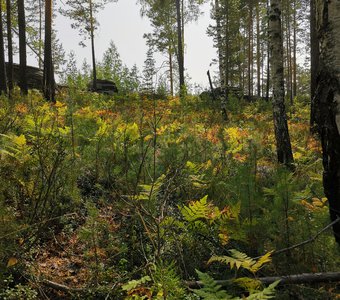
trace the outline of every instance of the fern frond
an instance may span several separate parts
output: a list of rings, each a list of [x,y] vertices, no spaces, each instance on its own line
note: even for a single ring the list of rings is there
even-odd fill
[[[262,285],[261,281],[258,280],[253,278],[245,277],[241,277],[243,278],[238,278],[232,281],[235,283],[239,286],[247,290],[248,291],[252,291],[259,290],[259,287],[260,289]]]
[[[273,299],[275,296],[275,288],[279,283],[280,281],[278,280],[268,286],[261,291],[257,291],[247,297],[247,300],[260,300]]]
[[[264,264],[271,262],[272,259],[271,256],[273,252],[274,251],[270,251],[258,259],[256,263],[252,266],[252,272],[256,272],[263,267]]]
[[[210,211],[211,211],[210,206],[207,202],[207,197],[209,196],[204,197],[198,201],[192,201],[188,206],[184,206],[179,208],[182,214],[186,221],[191,222],[193,222],[200,219],[208,219]]]
[[[221,289],[222,286],[217,284],[213,278],[207,274],[196,270],[197,273],[200,280],[203,284],[202,288],[198,290],[193,290],[194,293],[200,297],[205,300],[223,300],[240,299],[238,298],[234,298],[230,295],[224,290]]]
[[[272,251],[264,255],[258,260],[257,261],[243,253],[235,249],[233,249],[229,250],[232,256],[214,256],[210,258],[208,262],[209,264],[213,262],[219,262],[230,266],[231,269],[236,268],[237,270],[241,268],[241,267],[250,271],[255,274],[264,264],[269,262],[271,261],[271,257]]]
[[[249,257],[245,254],[238,251],[234,249],[233,249],[231,250],[230,251],[232,255],[233,256],[214,256],[209,259],[208,263],[219,262],[230,266],[231,269],[236,268],[237,270],[241,268],[242,267],[249,270],[251,267],[255,262],[252,258]]]

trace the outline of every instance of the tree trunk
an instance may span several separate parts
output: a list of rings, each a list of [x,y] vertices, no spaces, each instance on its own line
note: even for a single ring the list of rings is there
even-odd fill
[[[217,37],[216,35],[217,41],[218,54],[219,70],[219,77],[220,87],[222,88],[224,84],[224,70],[223,57],[222,40],[222,36],[221,29],[222,31],[221,24],[221,13],[220,9],[219,0],[215,0],[215,11],[216,27],[216,31]]]
[[[250,98],[253,94],[253,0],[249,0],[249,11],[248,30],[248,94]]]
[[[94,24],[93,13],[93,9],[92,0],[89,0],[90,10],[90,31],[91,43],[92,57],[93,75],[93,90],[96,91],[97,89],[97,81],[96,62],[95,53],[94,34]]]
[[[229,75],[230,72],[229,67],[229,55],[230,57],[229,44],[230,40],[229,39],[229,2],[230,1],[226,0],[225,13],[225,49],[224,68],[224,76],[225,74],[224,83],[225,99],[229,98],[228,97]]]
[[[183,51],[182,34],[182,30],[181,11],[181,5],[180,0],[176,0],[177,23],[177,29],[178,49],[178,56],[179,76],[180,92],[180,96],[183,96],[185,86],[184,77],[184,56]]]
[[[278,162],[292,168],[293,158],[287,122],[284,100],[284,80],[283,57],[283,47],[281,21],[281,11],[280,0],[271,0],[271,4],[269,16],[270,55],[272,80],[273,92],[273,115],[277,152]]]
[[[270,53],[269,28],[269,19],[268,17],[267,26],[267,72],[266,89],[266,100],[269,101],[270,83]],[[267,11],[269,17],[270,5],[270,0],[267,0]]]
[[[172,54],[171,45],[169,43],[169,65],[170,81],[170,88],[171,96],[175,95],[174,94],[173,73],[173,67]]]
[[[7,85],[6,74],[5,57],[4,40],[3,35],[3,31],[2,12],[2,6],[0,2],[0,94],[3,93],[7,93]]]
[[[318,32],[320,49],[319,66],[319,70],[317,78],[317,85],[315,97],[318,114],[317,118],[318,128],[322,143],[324,172],[323,177],[323,182],[325,194],[329,202],[330,216],[332,221],[337,219],[340,215],[340,17],[340,8],[339,1],[334,1],[318,0],[316,9],[319,13],[317,16]],[[336,241],[340,246],[340,223],[333,224],[333,230]]]
[[[38,61],[39,69],[41,69],[43,63],[41,59],[42,55],[42,0],[39,0],[39,34],[38,57]],[[46,8],[46,5],[45,6]]]
[[[256,50],[257,48],[256,52],[257,72],[257,96],[260,97],[261,95],[261,60],[260,41],[260,22],[259,5],[260,5],[257,1],[256,6]]]
[[[291,12],[290,7],[290,0],[286,1],[286,53],[287,57],[286,61],[287,65],[287,92],[290,102],[291,105],[293,105],[292,88],[292,65],[291,44],[291,27],[290,16]]]
[[[20,75],[19,84],[21,91],[24,95],[28,94],[27,78],[26,71],[27,64],[26,43],[26,28],[25,11],[24,0],[19,0],[17,1],[18,11],[18,15],[19,37],[19,46],[20,68]]]
[[[317,131],[316,125],[317,127],[317,106],[315,102],[316,101],[315,96],[317,84],[317,79],[319,60],[319,44],[317,35],[316,14],[316,0],[310,0],[310,22],[311,56],[311,91],[310,89],[311,97],[311,107],[310,126],[312,133]]]
[[[44,60],[44,74],[43,87],[45,98],[53,102],[55,101],[55,93],[54,72],[52,54],[52,0],[45,0],[45,27]]]
[[[6,16],[7,24],[7,33],[8,53],[8,66],[6,70],[7,71],[7,75],[8,87],[10,92],[10,94],[13,89],[13,52],[12,33],[12,21],[11,4],[11,0],[6,0],[6,6],[7,12]]]
[[[293,71],[292,69],[293,75],[293,97],[296,97],[297,95],[297,17],[296,0],[294,0],[293,3]]]

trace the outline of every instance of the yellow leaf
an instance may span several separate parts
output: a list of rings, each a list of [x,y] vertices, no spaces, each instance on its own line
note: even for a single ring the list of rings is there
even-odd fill
[[[13,138],[13,142],[17,145],[22,147],[22,146],[26,145],[26,139],[24,135],[23,134],[19,136],[14,136]]]
[[[7,267],[11,267],[17,264],[18,262],[18,260],[14,257],[10,257],[12,258],[9,258],[7,265]]]
[[[61,101],[56,101],[55,105],[53,105],[57,108],[61,108],[61,107],[65,106],[65,104],[60,102]]]

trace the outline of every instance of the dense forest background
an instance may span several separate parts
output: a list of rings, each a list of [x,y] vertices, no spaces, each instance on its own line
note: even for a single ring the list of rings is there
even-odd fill
[[[136,65],[129,69],[122,60],[113,39],[100,61],[96,58],[96,34],[99,27],[98,12],[107,8],[108,0],[66,0],[61,5],[56,1],[0,0],[0,299],[7,299],[246,299],[339,299],[340,182],[340,8],[336,1],[304,0],[218,0],[210,1],[212,22],[206,33],[215,41],[217,74],[207,70],[208,89],[198,94],[186,71],[186,26],[200,17],[203,0],[138,0],[141,16],[149,19],[153,31],[144,34],[148,49],[142,71]],[[53,22],[59,13],[73,21],[70,30],[77,30],[82,44],[88,44],[89,64],[86,59],[79,70],[76,51],[66,54]],[[27,66],[27,54],[36,56],[36,67]],[[166,58],[160,67],[155,61],[156,52]]]

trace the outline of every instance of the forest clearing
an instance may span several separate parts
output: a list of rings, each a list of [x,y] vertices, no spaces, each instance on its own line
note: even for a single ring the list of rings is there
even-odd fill
[[[98,57],[96,43],[100,12],[123,2],[100,0],[58,1],[7,0],[0,3],[0,300],[62,299],[167,300],[280,299],[340,299],[340,17],[340,7],[336,1],[263,0],[139,0],[137,8],[143,18],[148,20],[151,32],[143,34],[147,50],[142,72],[134,65],[130,68],[123,61],[114,42]],[[204,70],[205,88],[198,86],[190,77],[187,70],[185,29],[188,23],[199,20],[209,3],[210,24],[206,33],[213,41],[216,54],[209,66],[212,70]],[[91,65],[85,60],[80,68],[77,52],[72,49],[66,57],[56,26],[57,15],[70,19],[70,27],[79,33],[82,47],[87,44]],[[162,64],[153,56],[157,53],[164,55]],[[34,57],[36,66],[29,66],[30,55]]]

